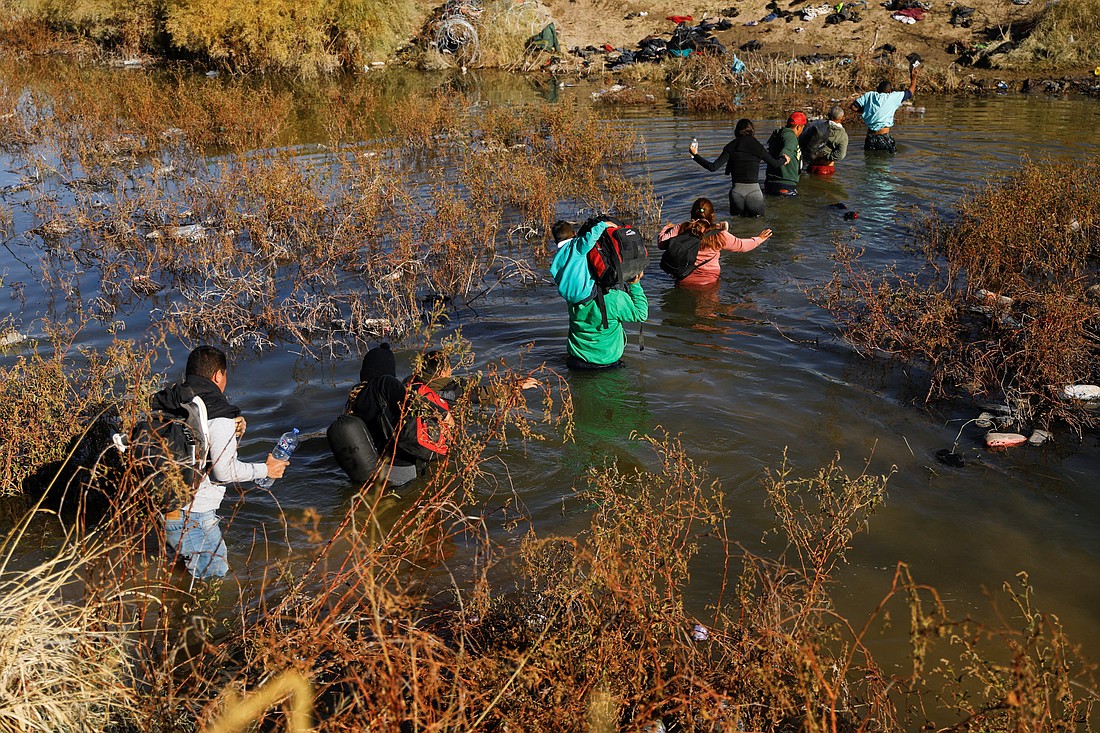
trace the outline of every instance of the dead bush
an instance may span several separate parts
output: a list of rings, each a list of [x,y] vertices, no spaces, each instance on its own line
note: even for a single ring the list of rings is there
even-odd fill
[[[925,254],[927,266],[911,274],[873,272],[858,265],[859,252],[847,241],[837,244],[837,270],[833,280],[818,293],[819,301],[834,314],[847,340],[865,351],[880,351],[927,367],[930,383],[928,399],[958,395],[1011,397],[1023,423],[1032,422],[1042,427],[1059,420],[1079,430],[1096,425],[1096,416],[1085,404],[1064,399],[1061,389],[1067,385],[1096,382],[1100,307],[1087,291],[1099,279],[1094,214],[1098,202],[1094,188],[1100,177],[1100,164],[1090,161],[1032,163],[962,198],[951,216],[934,213],[917,227],[918,246]]]

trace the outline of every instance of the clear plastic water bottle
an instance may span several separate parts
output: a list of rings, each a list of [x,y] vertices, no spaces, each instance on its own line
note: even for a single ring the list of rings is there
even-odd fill
[[[292,431],[284,433],[280,438],[278,442],[271,452],[271,455],[278,460],[289,461],[293,453],[299,445],[299,429],[295,428]],[[253,483],[262,488],[270,488],[275,482],[275,478],[265,477],[257,480]]]

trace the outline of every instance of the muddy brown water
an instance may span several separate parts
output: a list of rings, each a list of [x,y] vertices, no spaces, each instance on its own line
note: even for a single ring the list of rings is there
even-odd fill
[[[954,610],[985,616],[983,592],[1028,572],[1041,607],[1059,614],[1071,636],[1097,658],[1100,652],[1100,448],[1096,437],[1058,433],[1054,444],[993,454],[981,450],[981,429],[962,425],[979,411],[969,403],[924,405],[921,372],[859,357],[837,339],[829,316],[808,301],[803,291],[828,278],[833,238],[855,229],[873,264],[911,266],[909,226],[913,212],[949,206],[966,189],[1018,164],[1023,156],[1088,156],[1097,152],[1091,131],[1100,126],[1100,106],[1090,100],[1009,96],[978,99],[918,99],[925,114],[898,114],[899,154],[888,158],[864,155],[859,126],[851,125],[851,151],[833,179],[804,178],[798,199],[770,200],[764,219],[732,221],[733,233],[748,237],[768,226],[776,235],[754,253],[722,255],[722,280],[717,290],[703,295],[675,289],[654,263],[643,283],[652,307],[641,351],[634,326],[623,370],[600,375],[568,374],[564,366],[566,310],[549,282],[530,288],[499,287],[472,306],[455,308],[451,323],[473,343],[479,365],[513,357],[527,344],[526,364],[545,363],[567,374],[577,409],[576,443],[549,440],[503,451],[497,488],[484,491],[464,512],[484,515],[493,539],[505,548],[517,545],[528,525],[507,523],[501,505],[520,504],[540,533],[576,533],[588,523],[584,502],[574,497],[586,466],[612,459],[652,467],[652,452],[628,435],[659,429],[681,435],[690,452],[725,487],[735,538],[766,553],[779,550],[757,540],[772,524],[761,481],[765,469],[779,465],[785,453],[798,472],[807,476],[838,453],[848,471],[896,472],[890,480],[887,503],[854,542],[837,593],[841,611],[860,619],[883,597],[897,562],[909,562],[917,579],[936,587]],[[293,426],[317,434],[337,415],[359,369],[357,356],[320,363],[281,348],[269,353],[246,355],[233,364],[228,392],[250,420],[243,456],[258,460],[278,435]],[[269,495],[258,492],[225,502],[231,566],[243,567],[257,537],[266,537],[268,552],[295,555],[306,537],[280,518],[312,507],[322,515],[321,531],[338,523],[355,491],[332,460],[323,437],[304,442],[291,469]],[[726,177],[708,173],[687,159],[687,144],[696,136],[703,154],[713,158],[731,135],[732,119],[685,115],[663,108],[624,112],[614,123],[637,131],[645,140],[649,160],[631,168],[631,175],[651,177],[668,221],[683,218],[695,196],[709,196],[726,215]],[[11,315],[33,335],[39,319],[60,305],[36,287],[40,250],[21,233],[34,224],[14,197],[7,198],[15,213],[15,245],[0,251],[4,285],[23,280],[26,301],[0,298],[0,316]],[[721,562],[706,550],[694,567],[690,603],[703,619],[720,583]],[[141,307],[121,317],[127,336],[138,337],[150,328],[149,314]],[[956,436],[967,466],[952,469],[936,461],[935,451],[952,446]],[[486,88],[486,98],[536,102],[547,94]],[[111,339],[104,326],[92,326],[83,336],[86,345],[102,347]],[[449,561],[461,578],[472,558],[459,546]],[[176,343],[166,373],[179,374],[187,348]],[[829,205],[837,202],[861,213],[854,225]],[[382,511],[396,514],[412,499],[388,498]],[[758,138],[765,139],[778,120],[757,118]],[[97,295],[90,277],[79,294],[86,302]],[[407,369],[412,345],[397,345],[401,364]],[[0,187],[15,181],[14,173],[0,172]],[[9,364],[17,352],[5,351],[0,359]],[[586,92],[566,89],[562,99]]]

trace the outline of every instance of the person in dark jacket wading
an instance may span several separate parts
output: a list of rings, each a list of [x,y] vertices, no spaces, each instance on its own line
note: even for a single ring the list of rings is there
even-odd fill
[[[722,169],[731,177],[732,186],[729,193],[730,213],[735,216],[755,217],[764,215],[765,204],[759,181],[760,162],[777,167],[789,165],[792,159],[785,154],[775,158],[754,136],[754,126],[750,119],[739,119],[735,127],[735,137],[725,147],[713,164],[699,155],[697,142],[693,141],[689,149],[692,159],[701,166],[712,172]]]

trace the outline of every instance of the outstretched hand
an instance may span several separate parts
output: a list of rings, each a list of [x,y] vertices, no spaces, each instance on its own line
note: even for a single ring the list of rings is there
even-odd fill
[[[698,145],[697,141],[693,141],[689,147],[689,151],[692,156],[698,154]]]
[[[773,235],[773,231],[770,229],[765,229],[757,236],[762,240],[767,240]]]

